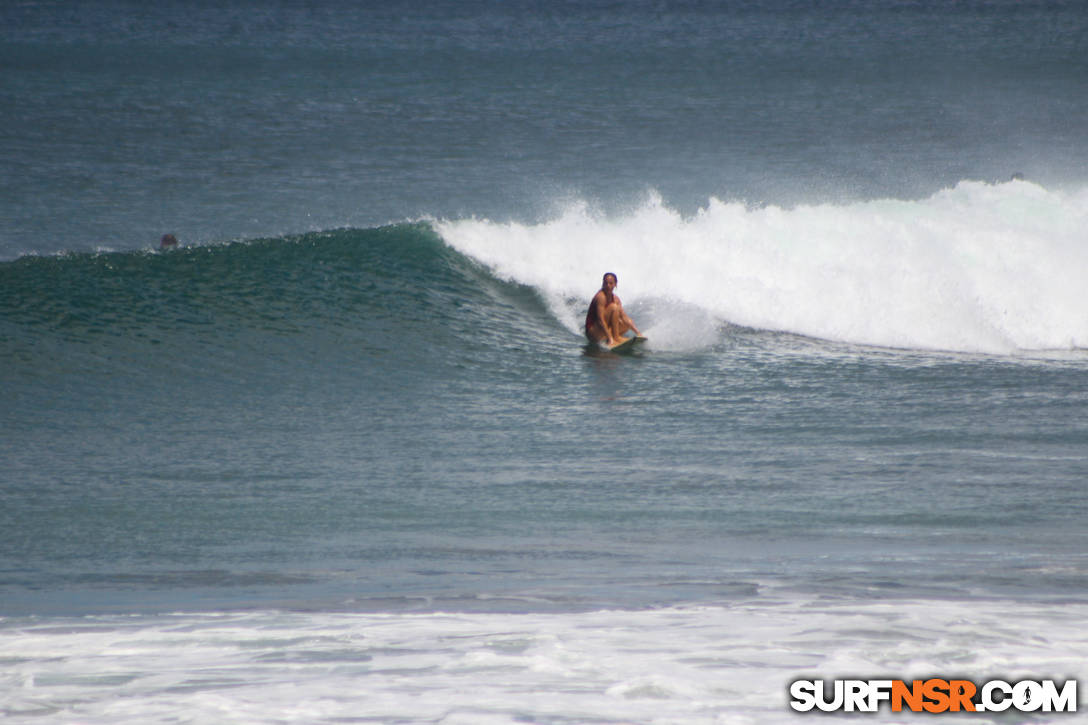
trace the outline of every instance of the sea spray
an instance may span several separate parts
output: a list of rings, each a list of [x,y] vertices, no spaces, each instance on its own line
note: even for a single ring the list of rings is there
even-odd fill
[[[846,205],[752,206],[712,199],[692,217],[681,216],[654,193],[628,214],[606,217],[584,203],[574,204],[556,218],[539,224],[499,223],[481,219],[435,221],[435,227],[450,246],[481,261],[500,277],[536,287],[568,328],[577,331],[585,304],[605,271],[617,272],[625,305],[680,305],[695,308],[719,322],[861,344],[892,347],[1002,353],[1024,350],[1083,348],[1088,342],[1088,317],[1082,312],[1081,291],[1088,286],[1088,246],[1083,244],[1083,229],[1088,228],[1088,191],[1061,192],[1020,180],[1002,184],[963,182],[923,200],[879,200]],[[639,325],[668,338],[663,319]]]

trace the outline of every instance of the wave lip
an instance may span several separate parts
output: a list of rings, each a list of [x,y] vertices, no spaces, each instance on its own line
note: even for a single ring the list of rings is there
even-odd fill
[[[1088,189],[1062,193],[1020,180],[999,184],[966,181],[921,200],[878,200],[851,204],[756,208],[712,198],[697,214],[686,218],[665,205],[656,193],[625,215],[607,218],[580,202],[552,220],[538,224],[498,223],[483,219],[436,221],[435,228],[449,245],[487,265],[497,276],[538,288],[568,328],[576,331],[585,304],[605,271],[617,272],[625,305],[664,302],[695,309],[723,323],[872,346],[1005,354],[1017,351],[1079,349],[1088,346],[1088,317],[1083,313],[1082,290],[1088,287],[1088,246],[1083,243],[1083,229],[1088,228]],[[647,334],[674,334],[652,320]]]

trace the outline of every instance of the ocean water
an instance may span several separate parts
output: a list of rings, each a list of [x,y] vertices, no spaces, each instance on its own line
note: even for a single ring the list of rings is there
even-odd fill
[[[813,717],[789,709],[788,683],[803,678],[1079,679],[1084,687],[1088,610],[1088,125],[1088,8],[1073,2],[654,2],[124,3],[9,2],[0,8],[0,715],[7,722],[791,723]],[[615,355],[586,344],[579,327],[604,271],[649,341],[637,354]],[[962,717],[973,722],[1085,722],[1081,713]],[[915,721],[885,708],[871,722]],[[156,249],[165,232],[182,240],[177,250]]]

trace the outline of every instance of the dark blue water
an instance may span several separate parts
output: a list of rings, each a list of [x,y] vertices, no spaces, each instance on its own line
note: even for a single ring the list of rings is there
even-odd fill
[[[691,212],[713,196],[759,204],[890,197],[917,198],[965,179],[1006,180],[1016,171],[1049,185],[1082,183],[1085,160],[1084,10],[1077,2],[877,2],[625,3],[429,2],[277,4],[174,2],[156,5],[104,2],[7,4],[0,19],[1,124],[4,135],[0,250],[6,255],[67,249],[143,248],[171,230],[184,241],[212,242],[350,226],[364,228],[427,214],[535,221],[574,197],[623,209],[652,187],[677,208]]]

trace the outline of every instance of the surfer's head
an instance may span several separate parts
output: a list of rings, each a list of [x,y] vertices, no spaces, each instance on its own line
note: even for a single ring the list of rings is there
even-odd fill
[[[609,278],[611,278],[614,286],[618,286],[618,279],[616,275],[612,272],[608,272],[603,275],[602,282],[602,288],[605,288],[607,286]]]

